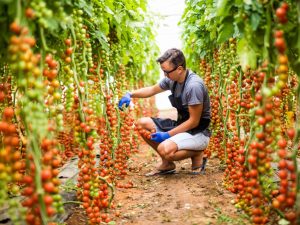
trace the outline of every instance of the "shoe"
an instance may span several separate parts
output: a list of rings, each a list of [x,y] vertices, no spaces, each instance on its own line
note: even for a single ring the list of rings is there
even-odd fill
[[[148,177],[150,176],[163,175],[165,175],[174,174],[176,171],[176,169],[171,169],[173,170],[162,170],[158,171],[158,170],[153,171],[146,174],[144,175]]]
[[[193,175],[205,174],[205,172],[207,161],[207,157],[205,157],[204,156],[203,161],[201,166],[192,168],[192,172],[191,170],[190,174]],[[199,170],[200,168],[200,172]]]

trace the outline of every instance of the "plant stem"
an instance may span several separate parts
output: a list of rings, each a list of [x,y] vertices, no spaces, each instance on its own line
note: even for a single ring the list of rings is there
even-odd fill
[[[293,142],[294,142],[294,146],[293,150],[292,159],[294,163],[296,171],[295,171],[297,176],[296,177],[296,196],[297,194],[296,201],[296,205],[295,203],[296,211],[296,215],[298,215],[296,224],[297,223],[298,225],[300,222],[300,178],[300,168],[298,164],[297,157],[299,150],[300,132],[300,122],[299,115],[296,115],[295,125],[296,135],[296,136]],[[298,84],[298,85],[295,97],[296,97],[296,104],[298,105],[295,113],[298,114],[297,112],[300,112],[300,84]],[[299,3],[300,6],[300,0],[298,3]]]
[[[21,18],[22,7],[21,0],[17,0],[16,5],[17,3],[16,9],[16,13],[17,11],[16,16],[16,21],[19,25],[22,19]]]
[[[39,31],[40,29],[40,35],[42,43],[42,48],[43,46],[44,51],[47,51],[45,52],[49,51],[49,47],[48,49],[45,38],[44,29],[43,27],[40,27]]]
[[[63,204],[84,204],[82,202],[78,201],[65,201],[67,202],[63,202]]]
[[[114,186],[107,181],[104,177],[98,176],[98,180],[99,178],[100,180],[105,182],[111,190],[112,194],[111,192],[111,196],[109,200],[109,206],[110,206],[115,195],[115,191]]]
[[[35,168],[35,179],[36,191],[38,195],[38,199],[41,209],[40,211],[43,224],[47,224],[48,218],[46,212],[46,208],[45,203],[43,198],[44,192],[44,190],[42,186],[41,177],[41,154],[40,149],[37,142],[36,137],[38,137],[38,135],[34,132],[30,132],[29,128],[26,126],[27,122],[25,125],[27,136],[32,138],[29,139],[30,143],[31,151]],[[24,121],[26,121],[26,118],[24,118]]]
[[[77,69],[75,61],[75,56],[74,58],[76,47],[76,37],[75,33],[74,28],[72,25],[70,29],[71,31],[72,36],[74,40],[73,50],[74,48],[74,54],[71,55],[72,61],[72,65],[74,73],[73,74],[74,79],[77,86],[77,90],[79,98],[79,106],[80,106],[78,111],[81,121],[85,121],[84,115],[82,109],[83,109],[82,100],[82,95],[81,95],[79,82],[77,78]]]

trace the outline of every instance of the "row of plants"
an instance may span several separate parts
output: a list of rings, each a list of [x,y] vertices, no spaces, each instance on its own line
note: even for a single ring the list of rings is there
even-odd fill
[[[76,188],[78,200],[86,212],[90,224],[113,223],[115,213],[114,193],[116,187],[123,188],[132,187],[132,182],[123,181],[127,173],[127,163],[131,154],[137,151],[139,142],[137,131],[134,127],[134,118],[148,111],[141,112],[130,109],[122,111],[117,109],[117,101],[126,90],[153,83],[157,78],[157,66],[154,60],[159,52],[154,42],[153,21],[147,11],[147,0],[126,1],[122,0],[78,0],[74,1],[66,0],[55,1],[37,0],[6,0],[0,2],[0,24],[2,31],[0,35],[0,110],[2,117],[0,123],[0,207],[6,204],[13,224],[58,224],[56,215],[64,212],[64,203],[60,194],[61,186],[58,178],[59,170],[71,157],[75,156],[79,158],[78,166],[79,170],[78,183]],[[13,197],[23,195],[22,202]],[[134,104],[141,106],[142,102],[138,101]],[[151,104],[145,100],[144,105]]]
[[[203,78],[209,89],[212,108],[212,119],[211,128],[213,133],[209,147],[206,151],[207,155],[217,155],[226,168],[224,174],[224,184],[226,188],[236,194],[235,205],[247,214],[252,224],[300,224],[300,172],[299,168],[300,130],[299,114],[300,110],[299,60],[300,52],[300,1],[263,0],[243,1],[236,0],[232,1],[225,0],[211,1],[198,0],[194,1],[186,0],[186,8],[180,23],[184,29],[183,35],[184,49],[189,59],[189,67],[198,72]]]

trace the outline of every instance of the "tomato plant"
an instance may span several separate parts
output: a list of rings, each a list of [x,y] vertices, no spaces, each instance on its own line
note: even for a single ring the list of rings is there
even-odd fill
[[[216,154],[226,166],[224,185],[231,191],[237,194],[236,206],[241,208],[251,216],[252,224],[265,224],[283,218],[293,224],[299,223],[299,206],[294,202],[299,194],[300,186],[295,181],[299,176],[299,166],[296,161],[299,154],[299,119],[296,115],[299,108],[300,87],[299,83],[299,39],[299,1],[233,1],[221,0],[216,2],[198,0],[200,1],[188,1],[181,23],[184,27],[183,38],[186,52],[192,69],[199,72],[210,90],[212,110],[212,120],[211,127],[213,135],[207,150],[208,154]],[[276,176],[272,166],[275,162],[278,166],[278,183],[271,178]]]
[[[0,200],[1,206],[9,197],[7,193],[14,195],[22,194],[26,199],[20,204],[12,199],[10,203],[10,214],[15,224],[27,222],[27,224],[55,224],[56,216],[64,211],[62,198],[59,194],[60,182],[58,178],[59,167],[64,165],[70,157],[79,156],[79,170],[77,195],[86,210],[91,224],[107,223],[114,219],[108,214],[109,209],[114,210],[114,189],[127,174],[127,161],[133,151],[137,149],[137,136],[133,127],[135,111],[119,112],[116,107],[117,100],[124,91],[133,88],[138,82],[140,85],[152,83],[157,80],[157,65],[151,58],[157,56],[158,49],[154,42],[153,22],[146,9],[147,4],[146,0],[129,2],[122,0],[88,1],[80,0],[76,1],[16,0],[9,0],[0,2],[0,24],[3,30],[0,35],[0,71],[1,75],[0,98],[2,120],[0,124],[1,148],[0,173],[5,182],[1,184]],[[127,182],[126,187],[133,187],[132,182]],[[95,162],[98,154],[101,162]]]

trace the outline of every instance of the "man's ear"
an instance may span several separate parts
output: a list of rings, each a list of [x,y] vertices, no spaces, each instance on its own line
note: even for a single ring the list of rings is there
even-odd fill
[[[184,70],[183,66],[179,66],[179,68],[181,71],[185,71]]]

